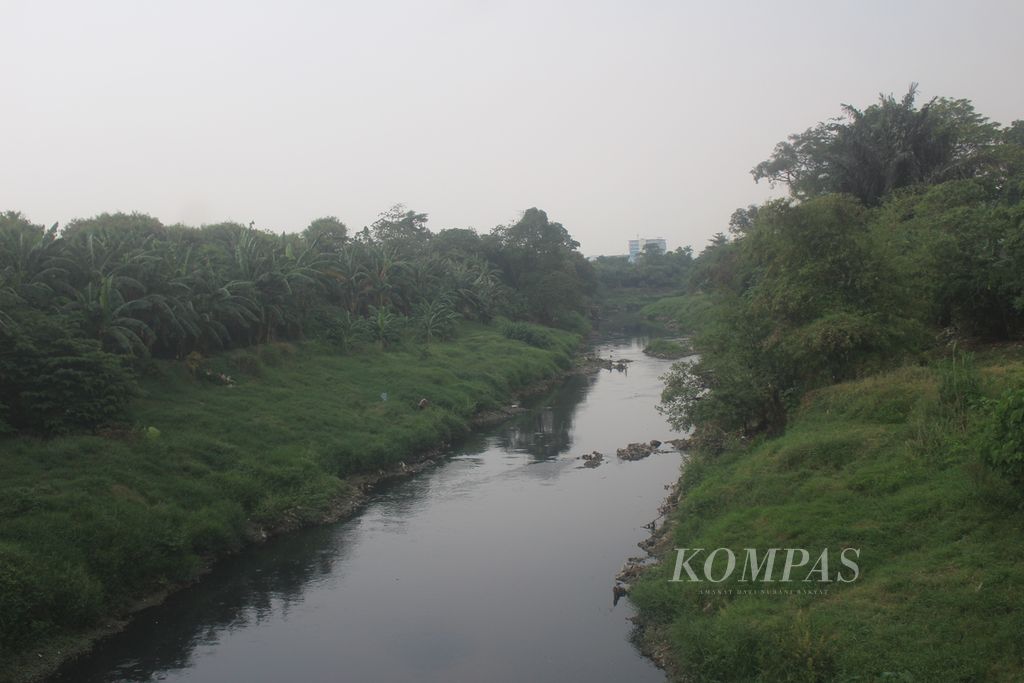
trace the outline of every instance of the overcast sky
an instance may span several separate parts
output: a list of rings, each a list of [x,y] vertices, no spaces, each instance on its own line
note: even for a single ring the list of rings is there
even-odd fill
[[[35,222],[50,224],[107,211],[141,211],[171,223],[199,224],[233,220],[277,231],[297,231],[321,215],[335,215],[357,230],[396,202],[430,215],[430,228],[472,227],[483,233],[536,205],[567,227],[588,255],[625,253],[629,237],[665,237],[671,248],[689,244],[700,250],[711,234],[725,229],[732,210],[772,196],[767,186],[754,184],[748,172],[785,136],[838,113],[841,101],[867,107],[881,92],[903,94],[911,81],[919,81],[922,100],[937,95],[971,98],[980,112],[1004,124],[1023,117],[1024,3],[1019,0],[958,2],[605,2],[449,1],[417,2],[14,2],[0,0],[0,210],[20,210]]]

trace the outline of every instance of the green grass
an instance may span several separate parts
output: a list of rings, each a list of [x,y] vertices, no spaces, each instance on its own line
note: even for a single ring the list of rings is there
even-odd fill
[[[672,293],[671,291],[662,291],[646,288],[614,288],[601,291],[600,300],[600,328],[606,331],[619,331],[624,330],[651,333],[664,333],[664,326],[642,313],[645,307]]]
[[[709,584],[668,583],[675,557],[673,553],[630,592],[653,640],[667,643],[677,674],[697,680],[824,681],[908,680],[919,681],[1021,680],[1024,675],[1024,511],[1021,494],[983,465],[973,444],[982,409],[975,407],[966,424],[950,415],[939,399],[940,370],[912,367],[820,390],[807,396],[784,435],[710,459],[698,457],[683,469],[683,495],[670,532],[672,548],[860,548],[861,579],[851,584],[832,585],[827,596],[722,596],[697,594]],[[1020,348],[978,355],[982,394],[990,397],[1024,382]],[[738,588],[751,586],[728,582],[719,586]]]
[[[394,465],[464,433],[473,414],[505,403],[513,391],[568,367],[578,336],[546,329],[544,350],[504,336],[496,327],[466,325],[454,341],[417,349],[339,355],[316,345],[272,345],[229,353],[209,360],[203,367],[230,375],[237,383],[231,387],[194,379],[184,363],[157,362],[142,381],[141,394],[132,406],[133,428],[115,437],[75,436],[50,439],[8,438],[0,442],[0,681],[9,679],[25,653],[43,652],[58,639],[89,628],[146,595],[195,576],[209,558],[240,548],[259,529],[317,521],[349,490],[345,476]],[[417,404],[425,396],[431,405],[420,411]]]
[[[693,351],[689,344],[671,340],[658,338],[660,339],[653,339],[647,344],[643,350],[644,353],[653,357],[663,359],[677,359],[692,355]]]
[[[714,305],[710,295],[698,293],[678,296],[665,297],[646,305],[640,310],[640,314],[646,319],[663,323],[673,330],[690,333],[703,327],[709,322],[709,316]]]

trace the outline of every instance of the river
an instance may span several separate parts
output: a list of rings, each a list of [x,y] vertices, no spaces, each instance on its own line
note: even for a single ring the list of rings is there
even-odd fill
[[[625,599],[612,606],[613,578],[628,557],[643,554],[637,547],[680,470],[680,454],[658,454],[632,463],[617,460],[614,450],[631,442],[672,437],[656,408],[663,374],[671,363],[643,356],[637,339],[598,344],[599,355],[632,360],[626,371],[604,370],[594,375],[572,376],[525,413],[463,441],[439,466],[381,488],[355,517],[336,524],[306,529],[279,537],[222,561],[199,583],[138,614],[126,629],[99,642],[92,652],[66,665],[51,680],[80,682],[119,681],[257,682],[262,681],[448,681],[664,681],[664,675],[630,643],[632,606]],[[606,455],[599,468],[583,468],[578,456],[596,449]]]

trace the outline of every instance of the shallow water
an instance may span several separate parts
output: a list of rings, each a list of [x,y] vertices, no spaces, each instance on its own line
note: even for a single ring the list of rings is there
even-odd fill
[[[658,379],[671,363],[645,357],[637,340],[622,340],[597,346],[600,355],[634,360],[625,372],[603,370],[596,375],[571,377],[530,411],[498,427],[474,435],[436,467],[380,490],[357,516],[344,522],[290,533],[221,562],[197,585],[172,595],[164,604],[139,613],[126,630],[109,638],[55,675],[55,681],[576,681],[663,681],[665,676],[629,643],[632,609],[627,600],[612,605],[613,577],[628,557],[642,554],[637,545],[679,471],[679,454],[656,454],[638,462],[619,462],[614,451],[630,442],[673,437],[655,408],[662,385]],[[594,450],[605,453],[605,463],[594,469],[582,468],[577,456]]]

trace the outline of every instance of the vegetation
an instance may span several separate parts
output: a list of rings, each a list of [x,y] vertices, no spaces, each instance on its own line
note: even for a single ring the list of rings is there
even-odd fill
[[[684,470],[681,502],[668,538],[678,548],[861,548],[863,574],[854,584],[829,584],[827,593],[752,597],[728,591],[752,587],[730,579],[701,594],[694,584],[667,582],[674,563],[667,561],[631,591],[651,640],[668,646],[671,663],[686,680],[1017,680],[1024,665],[1020,633],[1024,624],[1024,566],[1015,552],[1024,524],[1024,415],[1022,351],[1016,343],[1024,331],[1024,122],[1004,128],[984,118],[965,100],[936,99],[917,109],[913,89],[901,101],[889,96],[863,111],[845,106],[843,116],[793,136],[753,171],[754,177],[787,184],[793,197],[735,211],[728,227],[693,262],[681,294],[644,309],[693,332],[698,358],[678,362],[666,376],[661,408],[676,429],[691,430],[693,453]]]
[[[527,210],[518,222],[481,236],[470,230],[445,230],[435,235],[426,229],[426,216],[398,206],[350,239],[346,226],[333,216],[315,220],[304,233],[277,235],[232,223],[194,228],[164,225],[147,215],[108,214],[45,230],[14,211],[0,215],[0,372],[0,432],[47,434],[97,428],[121,418],[136,373],[152,358],[183,359],[195,352],[203,355],[265,343],[313,338],[330,339],[341,352],[363,338],[385,349],[410,336],[427,344],[450,337],[458,320],[487,321],[499,314],[579,331],[586,330],[593,282],[592,270],[565,228],[536,208]],[[65,406],[82,404],[87,396],[92,406],[64,411]]]
[[[129,410],[134,429],[100,435],[82,434],[42,439],[25,437],[4,439],[0,470],[0,645],[0,679],[6,679],[20,662],[67,636],[130,607],[140,597],[195,576],[210,558],[233,550],[265,530],[319,520],[351,492],[350,475],[392,466],[465,433],[473,414],[504,405],[513,391],[568,367],[578,336],[544,328],[545,349],[508,338],[492,325],[463,324],[453,341],[432,343],[426,351],[410,344],[385,353],[370,346],[355,355],[341,355],[325,343],[258,345],[184,363],[167,360],[150,363]],[[426,397],[430,407],[418,410],[418,401]]]
[[[695,340],[701,360],[676,366],[668,378],[663,407],[675,427],[696,429],[696,442],[713,449],[722,447],[728,437],[782,432],[788,415],[807,391],[921,358],[924,353],[958,339],[1008,340],[1024,332],[1024,150],[1019,136],[1020,121],[1005,130],[976,114],[967,101],[936,100],[916,110],[912,90],[901,102],[888,97],[862,114],[848,108],[849,122],[829,122],[795,138],[793,155],[784,144],[769,161],[755,169],[755,174],[788,183],[796,199],[782,199],[736,211],[730,222],[730,237],[717,238],[693,263],[685,297],[660,304],[662,312],[677,309],[680,323],[700,328]],[[838,164],[866,187],[886,189],[881,195],[854,191],[829,170]]]
[[[692,251],[688,246],[663,253],[657,243],[648,243],[632,262],[628,256],[600,256],[593,260],[597,309],[595,317],[599,320],[600,328],[606,332],[626,331],[647,336],[654,336],[679,331],[673,322],[666,318],[648,314],[646,308],[662,298],[679,293],[686,287],[694,262]]]
[[[891,95],[881,96],[878,103],[863,110],[844,104],[842,116],[817,125],[778,144],[772,157],[751,170],[754,178],[787,185],[795,197],[806,198],[834,193],[852,195],[866,205],[876,205],[895,190],[918,184],[938,184],[946,181],[1000,175],[1008,164],[1016,166],[1021,159],[1000,146],[1003,138],[1019,138],[1019,121],[1007,132],[977,113],[970,102],[963,99],[935,98],[919,108],[915,108],[916,88],[915,83],[900,101]]]
[[[653,357],[664,359],[678,359],[692,354],[692,350],[687,343],[659,338],[650,341],[643,350],[644,353]]]
[[[0,680],[14,675],[36,649],[61,650],[79,634],[158,589],[194,578],[205,562],[271,530],[321,519],[352,492],[348,476],[389,467],[462,434],[473,414],[498,407],[513,391],[564,369],[588,326],[594,275],[566,229],[532,208],[515,223],[482,236],[470,230],[427,231],[425,215],[397,206],[353,236],[335,216],[317,219],[302,234],[275,234],[236,224],[169,227],[146,215],[107,214],[46,229],[15,212],[0,214],[0,572]]]
[[[754,584],[730,580],[711,586],[722,594],[700,594],[709,584],[671,583],[672,555],[631,590],[652,640],[668,644],[679,677],[689,680],[827,681],[878,680],[1018,680],[1024,658],[1024,567],[1018,551],[1024,527],[1024,493],[991,469],[984,459],[1003,444],[1007,402],[992,412],[987,403],[1008,391],[1017,398],[1024,379],[1024,346],[979,355],[977,374],[980,401],[970,402],[965,423],[951,418],[967,392],[943,392],[949,378],[942,367],[908,367],[816,390],[805,396],[783,436],[733,446],[716,455],[695,453],[683,469],[681,506],[673,514],[668,545],[681,548],[860,548],[860,578],[851,584],[826,584],[827,595],[726,595],[727,590],[822,588],[818,583]]]
[[[644,306],[641,310],[641,314],[648,319],[660,322],[672,329],[686,333],[692,333],[704,327],[708,321],[714,305],[709,295],[697,293],[693,294],[661,298]]]
[[[634,262],[630,262],[628,256],[599,256],[593,262],[597,279],[604,292],[620,289],[671,290],[679,287],[685,280],[693,263],[693,256],[691,247],[680,247],[673,251],[663,253],[657,243],[647,243]]]

